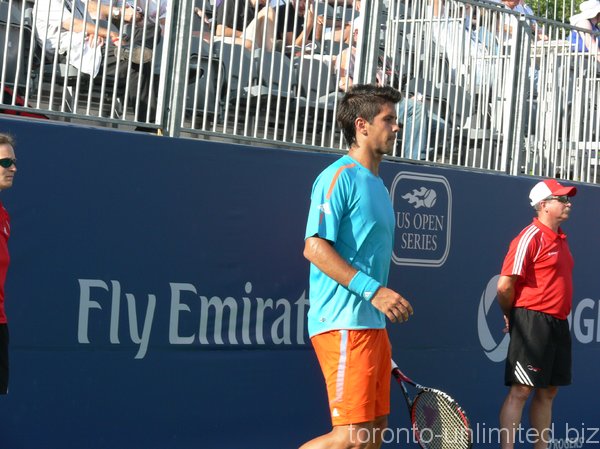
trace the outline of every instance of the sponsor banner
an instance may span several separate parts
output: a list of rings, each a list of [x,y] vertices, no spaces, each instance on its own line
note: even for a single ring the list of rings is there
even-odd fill
[[[308,264],[301,252],[312,183],[319,172],[339,156],[176,139],[58,124],[0,119],[0,128],[16,136],[19,167],[13,188],[0,193],[0,198],[11,215],[11,264],[6,286],[6,303],[11,335],[11,393],[0,399],[0,448],[96,449],[189,447],[246,449],[293,448],[330,429],[323,379],[306,331]],[[495,299],[495,282],[509,242],[534,216],[526,197],[534,179],[383,161],[381,175],[390,192],[396,217],[395,246],[388,285],[409,298],[416,312],[406,324],[388,326],[395,359],[411,378],[446,391],[462,403],[481,438],[477,447],[498,447],[486,431],[497,426],[498,410],[504,398],[503,365],[507,343],[502,316]],[[592,427],[600,421],[596,380],[600,367],[600,292],[596,279],[600,188],[579,185],[571,219],[564,225],[575,260],[574,305],[570,320],[574,345],[574,384],[555,398],[556,435],[551,448],[590,447]],[[408,427],[403,397],[393,388],[389,437]]]
[[[157,342],[157,338],[152,339],[156,344],[165,343],[175,346],[228,346],[303,345],[307,343],[305,319],[308,308],[308,300],[304,291],[297,300],[264,298],[252,296],[253,285],[250,281],[245,283],[242,298],[211,296],[202,295],[194,284],[173,282],[169,283],[169,295],[167,300],[151,293],[141,297],[124,291],[120,282],[114,279],[109,282],[99,279],[78,279],[79,291],[79,307],[77,325],[77,342],[86,345],[102,344],[107,338],[111,345],[132,344],[137,346],[136,359],[145,358],[154,329],[167,326],[168,330],[168,341]],[[91,337],[91,327],[96,327],[95,337]],[[127,332],[119,332],[124,327]]]

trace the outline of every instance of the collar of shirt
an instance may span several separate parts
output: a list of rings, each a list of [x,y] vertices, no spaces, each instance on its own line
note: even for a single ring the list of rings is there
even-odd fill
[[[541,231],[553,240],[560,239],[566,239],[567,236],[559,226],[558,230],[558,234],[551,229],[545,225],[536,217],[533,220],[534,225],[538,227]]]

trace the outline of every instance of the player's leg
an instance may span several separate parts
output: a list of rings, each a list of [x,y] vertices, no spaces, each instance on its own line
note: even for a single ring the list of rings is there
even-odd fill
[[[518,384],[514,384],[510,388],[509,392],[502,406],[500,413],[500,443],[502,449],[510,449],[514,448],[515,440],[517,436],[516,434],[520,425],[524,406],[533,388],[528,386]]]
[[[558,391],[558,387],[551,386],[546,388],[538,388],[535,392],[530,407],[530,423],[532,428],[536,430],[536,435],[540,436],[534,444],[534,449],[544,449],[548,446],[551,436],[551,431],[550,431],[552,416],[552,407],[553,401]]]
[[[373,431],[374,439],[372,447],[374,449],[378,449],[381,447],[385,430],[387,429],[388,419],[387,415],[377,417],[373,424]]]
[[[327,434],[314,439],[303,445],[301,449],[346,448],[375,449],[379,447],[382,429],[378,429],[378,435],[375,435],[374,426],[378,417],[377,425],[385,423],[383,416],[389,414],[389,386],[391,369],[385,367],[391,363],[389,343],[384,329],[370,329],[368,330],[339,330],[328,332],[314,336],[311,340],[319,361],[326,383],[333,430]],[[383,369],[387,374],[387,407],[385,401],[377,401]],[[383,337],[387,343],[386,359],[382,362],[378,348]],[[376,414],[376,410],[384,411]]]
[[[534,449],[544,449],[548,447],[551,438],[552,410],[553,401],[558,391],[558,386],[569,385],[571,381],[571,366],[572,362],[571,343],[571,337],[567,320],[560,320],[553,317],[545,317],[551,332],[546,342],[546,348],[544,356],[544,364],[539,373],[544,373],[539,380],[540,388],[536,388],[530,407],[530,424],[537,432],[540,437],[534,444]]]
[[[299,449],[378,449],[375,439],[376,432],[374,432],[375,422],[367,422],[354,424],[334,426],[331,432],[327,434],[318,437],[302,445]]]
[[[388,422],[388,416],[390,412],[391,369],[392,349],[387,330],[383,329],[377,335],[373,350],[378,361],[377,366],[377,377],[375,397],[375,414],[376,418],[373,427],[374,442],[373,449],[378,449],[382,446],[383,436],[386,431]]]
[[[536,386],[535,377],[539,372],[529,370],[528,366],[532,368],[541,366],[536,362],[531,361],[540,357],[537,350],[533,347],[532,342],[539,339],[545,344],[545,335],[536,335],[531,333],[538,331],[539,323],[536,314],[526,309],[516,308],[511,311],[510,322],[510,340],[505,369],[505,384],[511,387],[500,411],[500,443],[502,449],[513,449],[518,430],[521,422],[523,409],[530,394]]]

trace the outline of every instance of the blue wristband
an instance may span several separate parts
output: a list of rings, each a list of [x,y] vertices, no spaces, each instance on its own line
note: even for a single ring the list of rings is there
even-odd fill
[[[360,297],[370,301],[376,292],[382,285],[374,279],[364,273],[360,271],[357,271],[356,275],[353,277],[348,286],[349,290]]]

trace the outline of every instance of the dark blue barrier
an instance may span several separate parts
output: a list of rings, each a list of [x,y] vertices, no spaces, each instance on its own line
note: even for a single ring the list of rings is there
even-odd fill
[[[12,375],[10,395],[0,398],[0,449],[166,449],[177,448],[290,449],[329,429],[324,384],[306,334],[308,265],[302,256],[304,229],[312,179],[337,155],[274,150],[0,118],[0,127],[17,137],[18,174],[13,189],[0,195],[12,218],[11,263],[7,285],[7,306],[12,342]],[[398,227],[389,284],[412,301],[416,313],[407,324],[389,326],[396,362],[416,380],[448,391],[464,405],[472,420],[476,447],[497,447],[497,414],[504,396],[502,315],[494,301],[494,282],[509,242],[534,216],[526,197],[535,180],[391,162],[382,165],[382,175],[393,198]],[[576,262],[572,328],[575,342],[574,385],[561,391],[555,403],[555,449],[564,449],[566,440],[585,439],[566,446],[585,447],[600,439],[593,429],[600,424],[597,378],[600,367],[600,294],[596,273],[600,188],[580,185],[571,220],[565,225]],[[400,393],[393,389],[393,410],[386,439],[406,442],[408,420]]]

